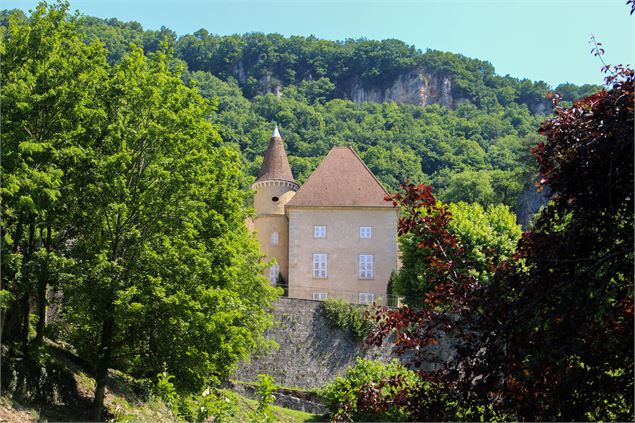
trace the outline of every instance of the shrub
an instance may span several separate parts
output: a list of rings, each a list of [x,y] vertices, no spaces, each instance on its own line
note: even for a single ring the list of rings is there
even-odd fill
[[[411,371],[395,360],[387,364],[358,357],[355,365],[348,367],[345,376],[338,376],[324,387],[320,393],[324,399],[331,416],[335,420],[370,421],[409,421],[409,416],[404,407],[396,406],[377,414],[367,409],[363,410],[357,407],[360,390],[370,385],[378,385],[387,380],[398,380],[399,389],[419,389],[421,383],[415,372]],[[391,386],[387,384],[377,391],[385,400],[396,394],[395,385]]]
[[[350,332],[356,339],[360,340],[366,338],[372,326],[372,322],[367,315],[368,307],[364,307],[351,304],[343,300],[327,298],[323,303],[327,319],[333,326],[342,330]]]
[[[176,391],[175,386],[172,382],[174,376],[164,372],[157,375],[158,380],[153,393],[166,404],[174,416],[189,422],[203,422],[211,420],[217,422],[230,421],[232,417],[236,414],[236,400],[218,389],[214,388],[207,389],[199,395],[181,395]]]
[[[272,377],[267,374],[258,374],[259,383],[255,390],[258,397],[257,407],[250,415],[250,421],[260,423],[269,423],[275,421],[271,409],[271,405],[275,402],[275,397],[273,393],[277,388]]]

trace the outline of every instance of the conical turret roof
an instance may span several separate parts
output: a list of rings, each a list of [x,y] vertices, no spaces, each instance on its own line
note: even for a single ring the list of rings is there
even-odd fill
[[[263,163],[257,178],[256,182],[267,180],[279,180],[295,182],[292,174],[282,139],[279,133],[277,125],[274,130],[264,157]]]

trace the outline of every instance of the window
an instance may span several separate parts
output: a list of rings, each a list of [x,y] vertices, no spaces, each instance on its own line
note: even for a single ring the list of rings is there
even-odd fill
[[[327,254],[322,253],[318,254],[313,254],[313,278],[327,278]]]
[[[271,235],[271,245],[273,246],[277,246],[279,242],[279,236],[277,232],[273,232]]]
[[[369,255],[359,254],[359,279],[373,279],[373,256]]]
[[[374,301],[374,293],[359,293],[359,304],[372,304]]]
[[[279,272],[279,266],[277,263],[270,266],[269,271],[269,280],[271,284],[275,284],[276,283]]]
[[[314,226],[314,238],[325,238],[326,236],[326,226],[316,226],[318,225]]]
[[[371,238],[372,234],[372,228],[370,227],[360,227],[360,238]]]
[[[328,293],[320,292],[315,292],[311,295],[313,296],[313,300],[324,300],[328,298]]]

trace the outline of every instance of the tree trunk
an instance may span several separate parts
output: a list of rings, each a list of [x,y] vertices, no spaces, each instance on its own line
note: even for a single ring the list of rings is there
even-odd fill
[[[29,268],[32,254],[34,249],[35,239],[35,228],[34,217],[32,217],[29,226],[29,234],[28,245],[25,250],[23,266],[23,274],[24,292],[21,299],[22,315],[22,328],[21,335],[22,351],[24,356],[28,356],[29,344],[30,316],[31,306],[30,301],[31,285]]]
[[[114,320],[111,313],[107,313],[107,317],[102,322],[102,332],[97,363],[96,364],[96,386],[92,411],[92,421],[101,421],[108,370],[110,362],[114,325]]]
[[[47,300],[46,296],[50,273],[49,262],[50,255],[52,251],[51,232],[51,225],[48,221],[47,226],[46,244],[45,245],[47,253],[47,260],[41,273],[38,282],[38,289],[37,293],[38,299],[38,320],[36,330],[36,336],[34,342],[35,345],[41,345],[43,340],[44,331],[46,323],[46,314]]]

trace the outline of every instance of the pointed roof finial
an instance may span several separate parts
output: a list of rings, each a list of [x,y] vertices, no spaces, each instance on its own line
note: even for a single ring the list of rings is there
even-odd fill
[[[276,123],[275,128],[272,134],[272,138],[278,137],[276,138],[281,138],[278,128],[278,127]]]

